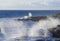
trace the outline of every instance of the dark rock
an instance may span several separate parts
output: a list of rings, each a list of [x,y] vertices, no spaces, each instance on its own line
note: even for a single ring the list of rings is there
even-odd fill
[[[60,26],[59,24],[56,28],[51,28],[53,29],[49,30],[52,34],[52,37],[59,38],[60,38],[60,28],[59,30]]]
[[[45,41],[40,39],[38,40],[35,41]]]

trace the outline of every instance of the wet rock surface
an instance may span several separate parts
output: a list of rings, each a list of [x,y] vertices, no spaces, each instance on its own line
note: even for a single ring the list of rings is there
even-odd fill
[[[59,38],[60,38],[60,25],[59,25],[55,28],[51,28],[53,29],[49,30],[52,34],[52,37]]]

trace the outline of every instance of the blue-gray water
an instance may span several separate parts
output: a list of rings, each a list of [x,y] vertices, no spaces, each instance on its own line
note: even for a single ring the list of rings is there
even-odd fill
[[[5,18],[16,17],[21,17],[26,15],[30,12],[31,12],[33,16],[40,16],[49,15],[53,15],[60,12],[60,10],[0,10],[0,18],[4,18],[7,17]]]
[[[33,16],[45,16],[48,15],[49,16],[49,15],[53,15],[60,12],[60,10],[0,10],[0,18],[14,18],[14,17],[23,17],[23,16],[28,15],[29,12],[31,12]],[[0,19],[0,27],[4,27],[4,26],[1,26],[1,23],[7,26],[7,27],[14,26],[15,27],[15,25],[17,26],[16,23],[18,24],[18,26],[22,23],[19,24],[16,22],[15,24],[14,24],[15,21],[11,21],[9,19],[6,21],[5,20],[2,20]],[[28,21],[24,23],[24,25],[22,25],[24,27],[25,24],[27,27],[31,27],[32,25],[34,25],[35,22],[32,22],[32,21]],[[35,41],[35,39],[37,39],[37,38],[28,38],[28,37],[26,37],[26,40],[21,40],[21,41]],[[8,39],[10,36],[9,36],[10,34],[8,34],[8,33],[13,33],[13,34],[18,31],[14,31],[12,30],[12,32],[9,32],[7,31],[9,29],[10,30],[11,28],[10,29],[9,28],[5,30],[8,32],[8,33],[7,33],[8,35],[7,36],[8,36]],[[0,34],[0,36],[1,38],[5,38],[3,37],[3,34]],[[7,41],[15,41],[13,39],[11,39]],[[50,39],[50,41],[53,41],[53,38]],[[44,40],[44,38],[42,38],[43,41],[46,41],[46,40]],[[9,26],[9,25],[11,25]],[[11,22],[11,23],[10,23]],[[14,24],[14,25],[13,25]],[[13,28],[13,27],[12,27]],[[18,28],[17,28],[18,29]],[[15,29],[16,30],[16,29]],[[14,32],[14,33],[13,33]],[[17,35],[18,36],[18,35]],[[40,37],[41,38],[41,37]],[[1,39],[2,40],[2,39]]]

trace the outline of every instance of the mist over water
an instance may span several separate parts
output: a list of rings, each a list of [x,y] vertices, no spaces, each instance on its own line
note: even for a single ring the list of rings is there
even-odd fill
[[[32,25],[30,26],[25,22],[29,22],[27,21],[19,21],[12,19],[7,18],[9,19],[0,19],[0,28],[3,30],[1,31],[4,35],[4,37],[7,41],[8,40],[16,38],[19,38],[17,37],[21,38],[26,36],[29,37],[50,37],[52,34],[47,30],[51,28],[58,27],[56,26],[60,24],[60,19],[51,17],[46,18],[48,19],[44,19],[37,22],[34,22],[34,24],[31,23],[34,21],[30,22]]]
[[[58,26],[56,25],[60,25],[60,22],[58,18],[48,17],[48,18],[44,20],[45,19],[41,20],[32,26],[32,27],[30,31],[30,35],[28,36],[35,37],[49,37],[53,35],[48,31],[48,29],[56,27],[55,28]]]
[[[6,19],[0,21],[0,28],[3,29],[2,32],[4,35],[6,39],[14,38],[18,37],[21,37],[25,35],[26,31],[26,29],[22,21],[17,21],[13,19],[4,20]]]

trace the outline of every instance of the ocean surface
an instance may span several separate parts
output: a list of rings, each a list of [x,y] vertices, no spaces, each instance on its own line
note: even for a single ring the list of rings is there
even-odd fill
[[[49,15],[53,15],[60,12],[60,10],[0,10],[0,18],[6,18],[19,17],[24,17],[22,16],[28,15],[29,12],[31,12],[33,16],[42,16]]]
[[[38,16],[45,16],[49,15],[47,16],[53,15],[59,13],[60,13],[60,10],[0,10],[0,41],[35,41],[40,39],[41,41],[55,41],[55,39],[49,36],[51,35],[50,32],[49,33],[46,29],[48,28],[45,29],[45,27],[48,27],[46,26],[51,27],[58,25],[60,22],[60,20],[52,18],[51,18],[37,22],[32,21],[28,20],[30,21],[17,21],[11,18],[14,18],[21,17],[28,16],[28,13],[31,12],[33,17],[34,15],[35,17]],[[45,31],[47,34],[46,35],[50,37],[48,40],[46,39],[48,38],[44,38]],[[36,36],[41,36],[39,37],[34,37]],[[7,18],[7,19],[6,20],[6,18]],[[48,25],[48,23],[49,23],[49,24]],[[51,23],[52,23],[52,24],[51,25]],[[40,27],[41,27],[41,28],[40,29]],[[1,31],[1,29],[2,29],[2,30]]]

